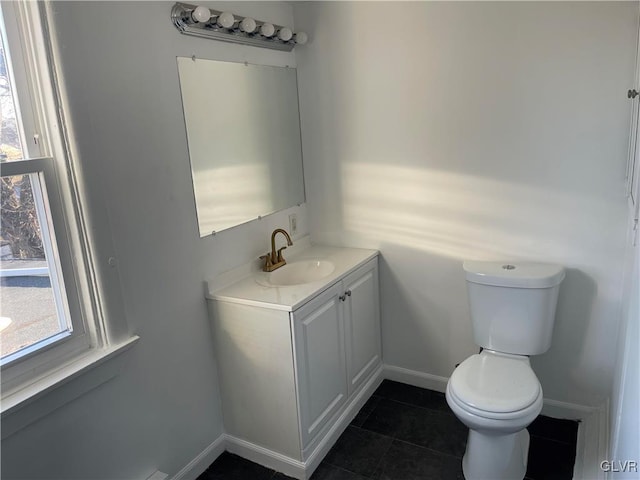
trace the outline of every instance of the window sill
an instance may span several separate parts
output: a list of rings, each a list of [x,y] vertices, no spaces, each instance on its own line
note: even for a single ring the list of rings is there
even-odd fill
[[[3,397],[0,403],[2,425],[1,436],[3,440],[21,429],[109,380],[119,373],[125,360],[121,355],[132,347],[139,340],[139,336],[134,336],[119,344],[97,350],[92,350],[69,363],[49,373],[38,380]],[[84,375],[90,371],[92,375]]]

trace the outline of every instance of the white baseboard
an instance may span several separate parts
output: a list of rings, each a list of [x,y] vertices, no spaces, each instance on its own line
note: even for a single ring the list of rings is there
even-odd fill
[[[383,366],[384,372],[384,378],[395,381],[411,385],[444,393],[446,389],[448,378],[425,373],[396,366],[386,364]]]
[[[444,393],[448,382],[449,378],[430,374],[401,367],[384,364],[384,377],[387,379]],[[596,407],[587,406],[554,400],[545,398],[542,414],[555,418],[561,418],[579,420],[583,420],[600,409]]]
[[[609,401],[607,400],[601,407],[593,409],[591,413],[582,419],[578,430],[578,434],[576,450],[576,459],[573,478],[576,480],[588,479],[599,480],[605,480],[609,477],[608,473],[603,471],[600,467],[600,461],[608,459],[609,443]]]
[[[584,420],[599,409],[596,407],[588,406],[566,402],[545,398],[541,414],[547,416],[554,418],[576,420]]]
[[[236,437],[226,434],[226,450],[247,459],[264,466],[285,474],[294,478],[305,480],[305,463],[274,451]]]
[[[175,475],[171,480],[195,480],[200,475],[225,451],[226,445],[225,435],[223,434],[208,446],[198,455]]]

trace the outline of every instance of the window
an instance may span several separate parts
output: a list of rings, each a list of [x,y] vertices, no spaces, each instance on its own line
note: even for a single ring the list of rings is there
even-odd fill
[[[85,245],[81,218],[78,214],[78,202],[63,140],[47,50],[39,15],[40,2],[2,2],[0,20],[0,177],[1,182],[0,277],[0,366],[2,373],[2,398],[95,347],[104,345],[91,279],[92,271]]]

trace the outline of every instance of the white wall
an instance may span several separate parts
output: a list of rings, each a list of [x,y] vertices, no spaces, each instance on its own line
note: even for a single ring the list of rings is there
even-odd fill
[[[639,476],[638,470],[640,461],[640,357],[638,345],[640,345],[640,256],[637,247],[629,249],[626,288],[626,296],[624,304],[624,312],[617,347],[617,358],[612,397],[612,430],[611,441],[612,445],[610,459],[617,462],[636,461],[636,471],[630,469],[623,471],[623,467],[620,463],[616,463],[618,472],[614,474],[614,478],[622,478],[633,479]]]
[[[549,352],[532,360],[548,398],[585,405],[597,405],[609,395],[615,355],[613,346],[620,316],[625,223],[624,179],[629,107],[625,93],[633,78],[638,7],[636,3],[477,2],[428,3],[302,2],[295,4],[296,28],[310,32],[311,44],[297,50],[305,171],[312,236],[322,241],[380,248],[382,253],[381,272],[384,363],[448,378],[456,363],[478,350],[473,343],[462,267],[462,259],[527,259],[562,263],[569,270],[561,291],[553,343]]]
[[[637,222],[639,207],[630,201],[628,211],[628,223],[627,250],[625,258],[625,271],[622,316],[617,341],[615,370],[612,388],[610,420],[611,430],[611,447],[608,459],[614,462],[614,478],[624,478],[631,479],[639,477],[640,459],[640,355],[638,346],[640,345],[640,246],[638,241]],[[640,137],[635,137],[636,180],[640,141]],[[637,199],[640,190],[637,180],[632,187],[634,191],[633,197]],[[633,469],[629,467],[628,461],[636,462]],[[640,72],[636,70],[636,86]],[[636,63],[636,69],[640,68],[640,64]],[[637,115],[637,110],[633,113]]]
[[[133,348],[124,373],[2,442],[2,478],[119,479],[144,479],[157,469],[173,475],[223,433],[214,354],[202,280],[250,260],[269,249],[269,234],[276,225],[288,227],[287,214],[277,214],[203,239],[199,239],[176,63],[177,55],[275,65],[295,64],[293,54],[228,44],[180,35],[169,19],[172,2],[54,2],[55,22],[78,147],[79,160],[82,164],[99,259],[104,266],[109,255],[116,255],[120,267],[108,283],[107,300],[122,297],[127,319],[141,341]],[[233,3],[232,11],[279,23],[292,24],[292,7],[283,3]],[[298,210],[300,235],[306,231],[304,206]]]

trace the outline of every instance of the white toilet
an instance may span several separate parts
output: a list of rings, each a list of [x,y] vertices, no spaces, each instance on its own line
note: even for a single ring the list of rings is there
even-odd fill
[[[466,480],[522,480],[526,472],[529,438],[526,428],[538,415],[542,409],[543,395],[541,385],[530,366],[529,355],[543,354],[550,347],[559,288],[565,274],[561,266],[551,264],[525,263],[508,264],[492,262],[466,261],[463,266],[465,271],[475,342],[483,348],[482,352],[466,359],[455,369],[447,384],[446,399],[453,412],[470,429],[463,464],[463,472]]]

